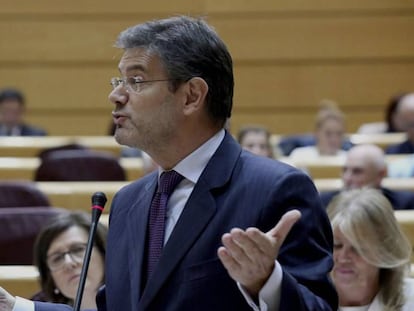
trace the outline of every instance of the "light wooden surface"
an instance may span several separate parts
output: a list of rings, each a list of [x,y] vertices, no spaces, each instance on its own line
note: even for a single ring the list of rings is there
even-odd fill
[[[345,157],[328,156],[325,156],[312,159],[293,159],[288,157],[284,157],[279,159],[281,161],[289,164],[295,167],[302,169],[308,173],[313,179],[332,178],[337,178],[341,176],[345,162]],[[385,158],[387,165],[388,163],[405,158],[409,155],[386,155]]]
[[[387,147],[391,145],[398,144],[406,140],[407,138],[406,134],[404,133],[385,133],[381,134],[353,134],[349,135],[349,136],[351,143],[356,144],[374,144],[379,146],[385,149]]]
[[[42,192],[46,194],[50,201],[52,206],[57,207],[62,207],[71,210],[83,210],[89,213],[91,205],[91,197],[95,192],[100,191],[105,193],[108,200],[103,213],[109,213],[112,200],[116,192],[124,186],[128,184],[128,182],[37,182],[36,185]]]
[[[14,179],[17,180],[34,180],[35,172],[40,164],[40,159],[33,157],[0,157],[0,179],[5,180],[9,179],[10,180]],[[142,159],[138,158],[120,158],[119,161],[121,165],[124,169],[126,173],[127,180],[132,181],[142,177],[143,173],[143,166]]]
[[[31,137],[6,137],[2,136],[0,139],[0,157],[37,157],[41,151],[50,148],[62,146],[69,144],[79,144],[92,149],[110,152],[116,156],[120,156],[122,146],[116,142],[113,136],[53,136]]]
[[[25,298],[30,298],[34,294],[39,291],[40,287],[38,281],[39,274],[37,268],[33,266],[25,266],[21,265],[11,266],[0,265],[0,286],[7,290],[7,291],[13,295],[18,296]]]
[[[414,178],[384,178],[382,182],[382,186],[395,190],[414,191]],[[343,186],[343,181],[339,178],[320,178],[313,180],[316,187],[320,192],[327,191],[331,191],[340,190]]]

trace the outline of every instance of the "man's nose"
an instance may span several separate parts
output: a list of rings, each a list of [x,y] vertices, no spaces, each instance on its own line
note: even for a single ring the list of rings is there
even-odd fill
[[[128,93],[125,91],[122,90],[124,89],[120,86],[119,86],[114,89],[111,92],[108,97],[111,103],[115,104],[115,105],[119,104],[123,105],[127,103],[128,99]]]

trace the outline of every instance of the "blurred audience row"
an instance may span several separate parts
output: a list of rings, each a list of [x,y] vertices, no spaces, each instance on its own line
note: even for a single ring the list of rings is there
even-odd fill
[[[333,156],[345,158],[347,151],[353,146],[346,136],[346,128],[345,115],[333,100],[323,100],[320,104],[320,109],[316,114],[313,133],[289,135],[284,136],[275,144],[271,139],[271,132],[261,125],[247,125],[241,128],[236,135],[241,145],[246,149],[254,153],[273,158],[279,158],[288,156],[291,160],[313,159],[323,156]],[[391,98],[386,110],[385,121],[365,124],[359,128],[358,133],[384,133],[407,132],[407,139],[400,144],[388,146],[385,150],[385,154],[408,154],[407,158],[391,162],[388,171],[388,177],[414,177],[414,93],[404,93]],[[24,123],[25,101],[23,93],[16,89],[8,88],[0,91],[0,136],[42,136],[47,135],[46,130]],[[138,149],[126,147],[121,152],[121,157],[139,157],[143,159],[145,173],[151,171],[156,168],[156,164],[148,156]],[[114,126],[112,122],[108,134],[113,134]],[[67,153],[67,158],[77,155],[74,151],[72,155]],[[81,149],[78,145],[71,149]],[[62,149],[69,149],[68,146],[62,146]],[[116,179],[125,180],[122,176]],[[59,155],[64,157],[64,151]],[[49,174],[51,170],[47,170]]]

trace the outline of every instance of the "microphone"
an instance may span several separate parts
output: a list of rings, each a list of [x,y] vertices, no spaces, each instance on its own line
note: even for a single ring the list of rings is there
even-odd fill
[[[73,311],[79,311],[81,303],[89,265],[91,255],[94,242],[93,241],[97,226],[102,212],[107,201],[106,195],[102,192],[97,192],[92,195],[92,217],[90,230],[84,258],[81,273]]]

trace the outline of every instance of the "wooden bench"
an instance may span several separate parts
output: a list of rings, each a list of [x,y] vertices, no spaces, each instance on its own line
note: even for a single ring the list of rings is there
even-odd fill
[[[36,185],[42,192],[46,194],[49,199],[52,206],[59,207],[71,210],[83,210],[89,213],[91,205],[91,197],[95,192],[100,191],[104,192],[106,195],[108,200],[105,207],[104,212],[105,213],[109,212],[112,199],[116,192],[124,186],[128,184],[128,182],[37,182]]]
[[[384,178],[382,182],[382,186],[395,190],[414,191],[414,178]],[[313,180],[316,187],[319,192],[340,190],[343,186],[343,181],[339,178],[322,178],[320,179],[315,179]]]
[[[5,180],[9,179],[20,180],[34,180],[35,172],[40,164],[40,159],[36,157],[0,157],[0,179]],[[126,173],[128,181],[132,181],[140,178],[143,174],[143,162],[141,158],[120,158],[119,161],[121,165],[124,169]]]
[[[314,159],[292,159],[288,157],[284,157],[279,159],[281,161],[289,164],[295,167],[305,170],[311,177],[315,179],[326,178],[337,178],[341,176],[343,168],[345,164],[345,158],[341,157],[329,156],[324,156]],[[386,155],[385,159],[388,164],[394,161],[402,159],[407,157],[409,155]]]
[[[5,157],[37,157],[42,150],[70,144],[80,144],[95,150],[105,151],[113,153],[116,156],[120,156],[122,146],[116,142],[113,136],[51,136],[29,137],[6,137],[2,136],[0,139],[0,156]]]
[[[407,139],[406,134],[404,133],[383,133],[379,134],[349,134],[349,138],[352,144],[374,144],[384,149],[391,145],[397,144],[401,143]]]
[[[30,298],[34,294],[39,291],[40,287],[38,280],[39,274],[37,268],[33,266],[14,265],[0,265],[0,286],[7,290],[7,291],[13,295],[18,296],[25,298]]]

